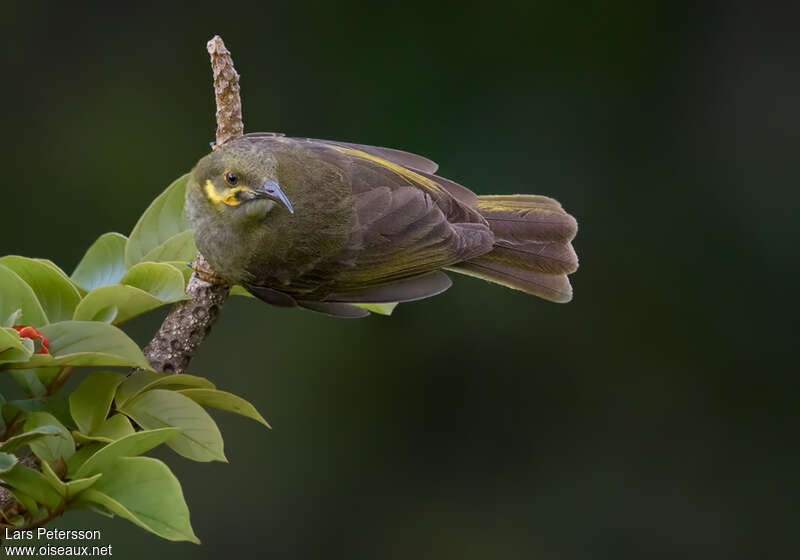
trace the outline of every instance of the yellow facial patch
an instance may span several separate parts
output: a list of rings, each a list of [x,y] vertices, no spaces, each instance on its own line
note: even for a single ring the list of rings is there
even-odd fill
[[[347,147],[334,145],[333,148],[345,154],[368,160],[378,164],[390,170],[423,188],[433,195],[442,196],[442,188],[434,181],[392,162],[386,160],[359,150]]]
[[[233,188],[227,189],[224,194],[220,195],[211,180],[207,180],[204,187],[207,198],[215,204],[224,204],[228,206],[239,206],[243,201],[238,198],[237,194],[245,191],[249,191],[248,187],[241,186]]]

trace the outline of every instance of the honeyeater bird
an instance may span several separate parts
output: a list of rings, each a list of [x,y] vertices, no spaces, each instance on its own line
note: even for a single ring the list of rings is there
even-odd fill
[[[228,142],[201,159],[191,173],[186,192],[186,207],[198,248],[219,277],[232,284],[240,284],[258,298],[277,306],[297,306],[340,317],[362,317],[369,312],[353,304],[413,301],[441,293],[452,284],[443,269],[476,277],[557,302],[568,302],[573,294],[567,275],[577,270],[578,261],[571,244],[578,223],[552,198],[528,194],[476,196],[470,189],[435,174],[438,166],[427,158],[397,150],[335,141],[288,137],[273,133],[255,133]]]

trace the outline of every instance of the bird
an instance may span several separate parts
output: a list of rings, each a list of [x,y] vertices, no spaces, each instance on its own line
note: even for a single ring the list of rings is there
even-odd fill
[[[283,307],[299,307],[337,317],[356,318],[370,314],[361,304],[414,301],[436,295],[452,286],[446,271],[472,276],[559,303],[572,300],[572,288],[567,276],[578,269],[578,259],[571,243],[577,232],[577,222],[557,201],[546,196],[525,194],[479,196],[460,184],[437,175],[438,165],[425,157],[395,149],[329,140],[288,137],[280,133],[250,133],[217,147],[194,166],[187,183],[185,208],[198,249],[222,281],[242,286],[254,296],[270,304]]]

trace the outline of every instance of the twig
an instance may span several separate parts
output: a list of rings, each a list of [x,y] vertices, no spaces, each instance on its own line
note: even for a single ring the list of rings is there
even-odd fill
[[[145,348],[144,353],[149,363],[155,370],[171,373],[185,371],[193,355],[208,333],[229,294],[230,286],[219,281],[202,255],[198,253],[194,266],[194,271],[187,285],[186,292],[190,299],[175,305],[162,324],[155,336]],[[213,72],[217,122],[216,147],[241,136],[243,131],[239,82],[239,76],[234,67],[231,55],[218,35],[207,42]]]

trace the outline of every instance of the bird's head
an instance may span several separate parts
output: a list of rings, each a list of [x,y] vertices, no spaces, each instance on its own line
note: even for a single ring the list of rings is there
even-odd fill
[[[293,206],[277,181],[276,162],[274,156],[269,152],[250,142],[232,142],[210,153],[199,161],[192,172],[188,187],[187,199],[196,204],[202,202],[207,209],[212,209],[227,217],[238,219],[262,218],[273,212],[283,212],[294,213]]]

